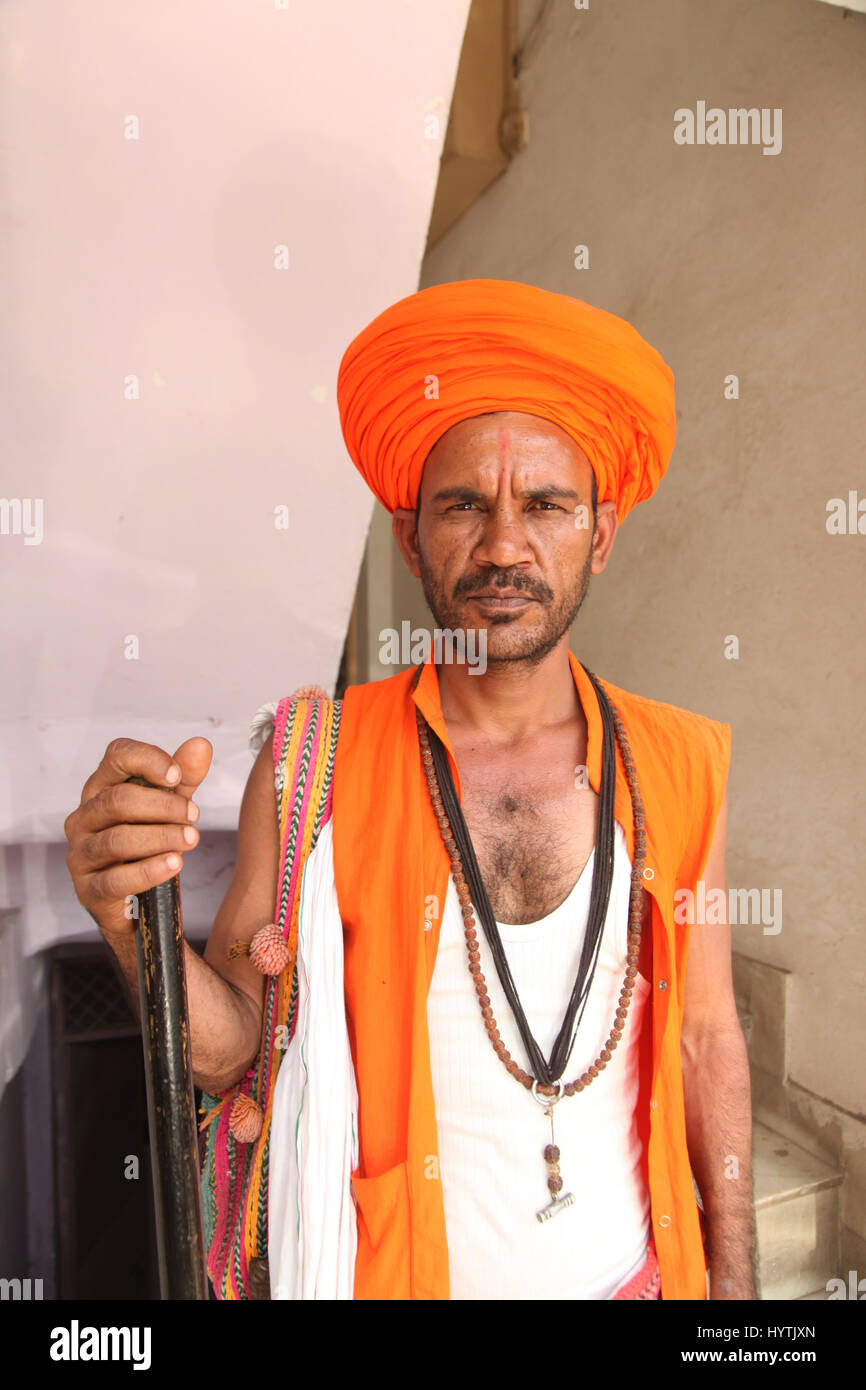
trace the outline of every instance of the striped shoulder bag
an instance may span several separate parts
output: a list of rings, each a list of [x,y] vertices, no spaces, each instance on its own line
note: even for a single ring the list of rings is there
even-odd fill
[[[320,687],[303,687],[275,707],[273,745],[280,838],[280,865],[275,923],[257,932],[248,948],[252,962],[268,976],[259,1057],[240,1082],[218,1095],[202,1092],[203,1142],[201,1181],[202,1217],[208,1274],[218,1299],[268,1299],[268,1180],[270,1124],[275,1083],[281,1060],[294,1031],[297,995],[296,962],[302,874],[306,860],[332,813],[332,779],[342,703],[330,700]]]

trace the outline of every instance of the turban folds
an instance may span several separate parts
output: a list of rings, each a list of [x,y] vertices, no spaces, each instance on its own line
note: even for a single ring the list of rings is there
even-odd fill
[[[512,281],[477,279],[440,284],[411,294],[387,308],[356,336],[343,355],[338,374],[337,397],[343,436],[353,462],[386,510],[415,509],[424,461],[438,439],[458,421],[492,411],[516,411],[550,420],[572,437],[588,457],[596,477],[599,501],[615,500],[620,522],[634,505],[652,495],[665,471],[674,446],[676,428],[673,371],[627,321],[572,297]]]

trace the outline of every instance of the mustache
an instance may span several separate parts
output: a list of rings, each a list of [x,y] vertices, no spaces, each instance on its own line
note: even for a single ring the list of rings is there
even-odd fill
[[[470,576],[465,576],[460,579],[454,589],[454,598],[488,588],[501,589],[507,588],[523,592],[542,601],[549,601],[553,599],[553,592],[542,580],[534,580],[521,573],[513,573],[506,570],[495,570]]]

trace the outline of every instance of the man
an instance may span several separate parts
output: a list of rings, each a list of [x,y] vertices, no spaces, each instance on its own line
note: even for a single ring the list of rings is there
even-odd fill
[[[673,448],[675,421],[671,371],[627,323],[577,300],[511,282],[467,281],[427,289],[390,307],[353,340],[341,364],[338,391],[344,437],[354,462],[393,517],[394,537],[440,628],[486,638],[486,670],[442,662],[345,692],[333,776],[333,815],[304,872],[324,900],[331,888],[345,942],[343,989],[358,1099],[359,1163],[350,1180],[358,1210],[354,1297],[566,1298],[658,1297],[657,1257],[662,1298],[704,1298],[704,1253],[691,1181],[693,1171],[704,1209],[711,1299],[753,1298],[748,1067],[732,994],[728,928],[686,927],[674,919],[673,892],[699,881],[723,890],[729,727],[597,682],[568,651],[569,630],[594,575],[607,566],[619,521],[657,487]],[[133,773],[170,788],[168,755],[124,739],[111,744],[66,826],[74,886],[134,986],[135,943],[122,901],[176,872],[182,850],[197,841],[191,796],[210,766],[208,741],[192,738],[175,752],[175,791],[127,786]],[[242,800],[236,871],[202,959],[186,950],[192,1049],[197,1083],[213,1094],[235,1085],[259,1052],[265,979],[233,947],[273,920],[280,847],[273,802],[273,750],[265,744]],[[275,1102],[271,1136],[272,1168],[290,1142],[292,1126]]]

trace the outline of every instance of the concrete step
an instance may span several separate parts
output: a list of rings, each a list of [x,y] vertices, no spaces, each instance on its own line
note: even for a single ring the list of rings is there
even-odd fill
[[[753,1122],[753,1170],[760,1295],[763,1300],[793,1300],[801,1298],[819,1298],[828,1281],[838,1273],[840,1217],[839,1202],[842,1173],[760,1121]]]

